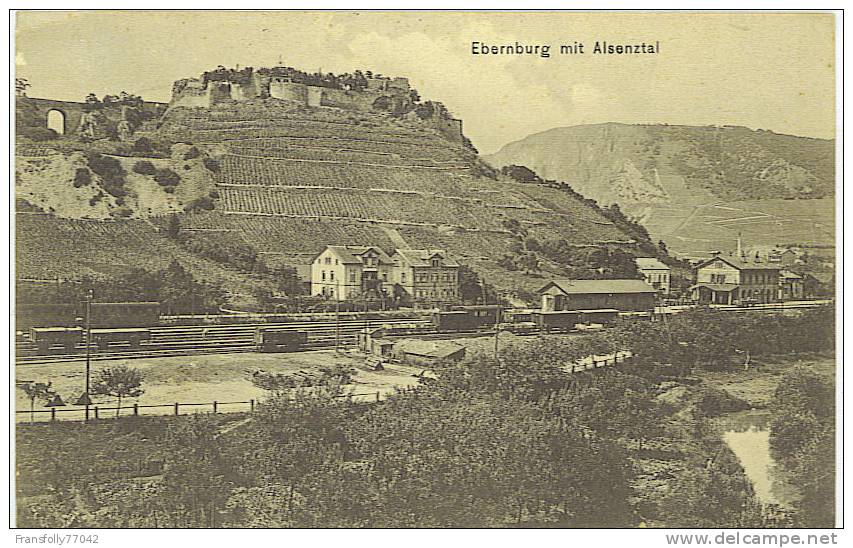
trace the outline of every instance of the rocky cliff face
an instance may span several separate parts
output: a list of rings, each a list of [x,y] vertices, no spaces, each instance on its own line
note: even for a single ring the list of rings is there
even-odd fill
[[[600,124],[552,129],[507,145],[497,153],[485,158],[496,167],[512,164],[528,166],[545,178],[565,181],[581,193],[602,203],[689,204],[761,199],[805,199],[832,196],[834,189],[834,141],[789,136],[739,127],[707,127],[647,125]]]

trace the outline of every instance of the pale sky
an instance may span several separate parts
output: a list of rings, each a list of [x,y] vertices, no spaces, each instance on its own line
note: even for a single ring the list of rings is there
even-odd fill
[[[605,122],[705,125],[738,125],[803,136],[833,138],[835,133],[835,75],[834,16],[829,14],[459,13],[421,12],[74,12],[18,12],[16,24],[16,72],[30,81],[29,96],[80,101],[90,90],[99,96],[124,90],[157,101],[168,101],[173,80],[194,76],[217,66],[275,66],[280,56],[286,65],[309,71],[344,72],[369,69],[390,76],[407,76],[424,99],[439,100],[464,122],[464,131],[483,154],[497,151],[503,144],[556,127]],[[551,44],[551,57],[523,56],[472,56],[471,41],[493,44]],[[660,41],[660,54],[609,56],[590,54],[596,40],[617,44]],[[559,45],[584,42],[586,55],[559,55]]]

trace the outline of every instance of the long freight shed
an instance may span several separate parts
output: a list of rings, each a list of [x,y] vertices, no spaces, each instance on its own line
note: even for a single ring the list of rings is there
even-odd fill
[[[626,279],[606,280],[589,280],[555,279],[538,290],[542,300],[542,312],[554,312],[574,310],[589,310],[614,309],[623,312],[649,312],[654,309],[657,291],[643,280]]]

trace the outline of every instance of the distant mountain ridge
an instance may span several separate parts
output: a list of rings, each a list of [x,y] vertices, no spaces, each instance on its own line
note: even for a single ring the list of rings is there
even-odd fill
[[[733,126],[706,126],[634,125],[608,123],[557,128],[535,134],[507,145],[496,153],[483,158],[497,169],[511,164],[526,166],[545,179],[565,182],[582,195],[595,200],[602,205],[617,203],[625,213],[642,223],[654,240],[662,239],[672,251],[684,256],[704,256],[715,250],[734,250],[738,236],[752,245],[775,245],[783,243],[834,244],[835,144],[833,140],[800,137]]]
[[[639,125],[608,123],[554,128],[506,145],[496,153],[484,158],[496,167],[514,164],[527,166],[544,178],[565,181],[579,192],[604,204],[611,203],[667,203],[690,204],[762,199],[803,199],[828,197],[834,195],[834,141],[786,135],[734,126],[701,126]]]

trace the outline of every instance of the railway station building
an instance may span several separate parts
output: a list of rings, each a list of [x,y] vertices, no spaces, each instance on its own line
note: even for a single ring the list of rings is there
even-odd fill
[[[696,266],[696,284],[690,288],[693,300],[703,304],[728,304],[765,303],[778,302],[779,293],[780,266],[761,259],[757,257],[750,261],[746,257],[726,256],[719,254]]]

